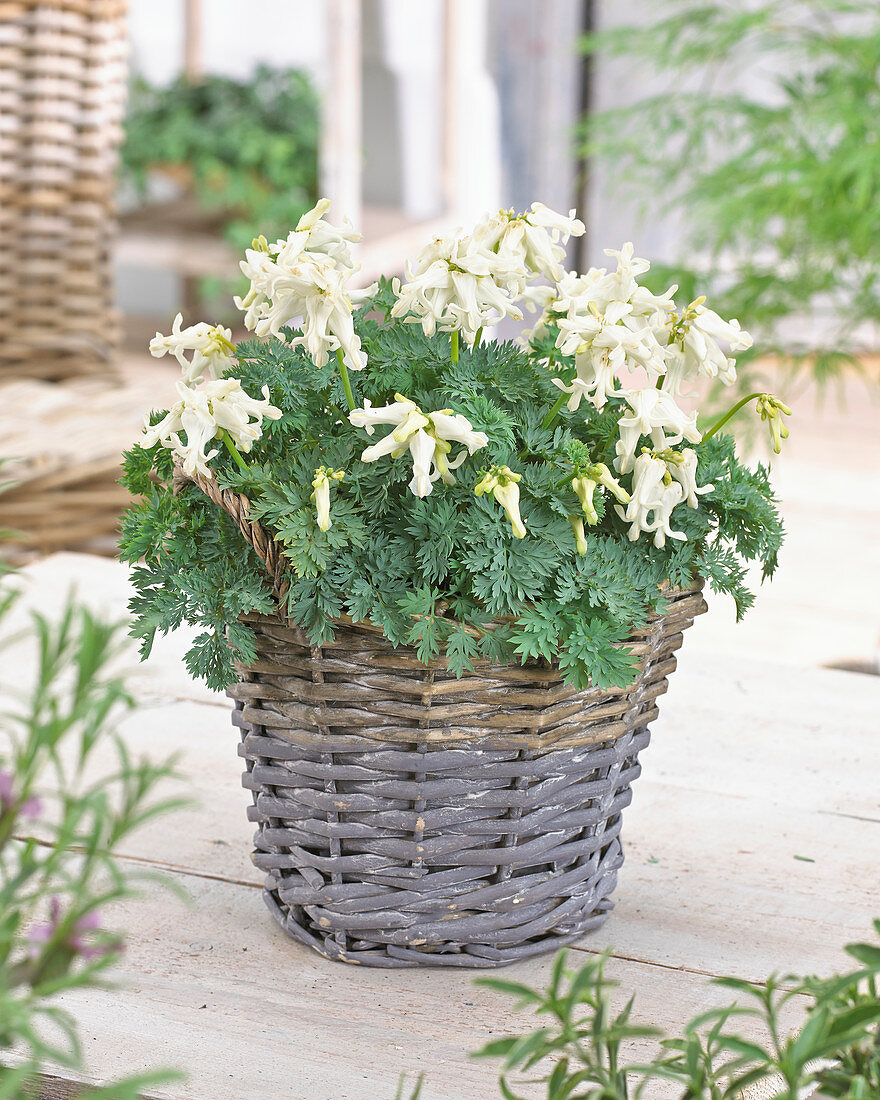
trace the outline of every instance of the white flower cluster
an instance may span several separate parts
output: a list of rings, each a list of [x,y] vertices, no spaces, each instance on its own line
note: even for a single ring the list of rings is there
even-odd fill
[[[456,479],[451,471],[458,468],[466,457],[489,443],[486,433],[474,431],[469,419],[448,409],[425,414],[413,401],[398,393],[393,404],[376,408],[367,400],[362,408],[353,410],[349,415],[350,422],[357,427],[364,427],[369,435],[374,434],[376,424],[396,425],[394,429],[380,441],[364,450],[360,458],[365,462],[372,462],[386,455],[397,457],[409,450],[413,463],[413,477],[408,486],[415,496],[423,498],[431,494],[435,480],[441,479],[447,484],[454,484]],[[464,447],[452,462],[447,459],[455,441]]]
[[[263,401],[253,399],[243,390],[239,380],[219,377],[235,363],[230,330],[221,326],[210,326],[203,322],[182,329],[182,314],[177,313],[169,337],[157,332],[150,344],[150,353],[157,359],[171,352],[181,365],[182,377],[176,384],[179,399],[158,424],[151,426],[147,417],[142,445],[149,448],[158,443],[174,452],[186,473],[200,475],[209,479],[213,476],[208,462],[219,453],[217,449],[207,450],[209,444],[224,433],[239,451],[247,453],[255,440],[261,438],[263,418],[278,419],[282,412],[270,404],[268,386],[263,387]],[[192,352],[191,360],[186,358],[186,352]]]
[[[732,352],[747,349],[752,341],[735,320],[727,322],[706,307],[700,298],[678,314],[674,308],[675,285],[662,295],[653,295],[637,281],[651,266],[635,255],[631,242],[619,250],[605,250],[617,261],[615,270],[592,269],[584,275],[565,273],[554,288],[544,288],[532,297],[544,310],[531,335],[541,339],[552,322],[557,330],[556,348],[565,356],[574,356],[575,374],[571,379],[553,378],[554,384],[568,395],[567,407],[575,412],[584,398],[601,411],[611,398],[625,398],[627,407],[618,421],[615,468],[620,475],[633,474],[630,498],[615,505],[617,513],[630,524],[629,538],[635,540],[644,532],[653,533],[656,546],[664,546],[666,538],[686,538],[670,526],[672,511],[680,502],[697,508],[698,496],[712,487],[696,487],[697,454],[689,447],[679,453],[671,449],[683,442],[700,443],[696,412],[686,413],[676,401],[686,380],[700,375],[730,384],[736,379],[734,359],[721,347],[724,342]],[[641,388],[625,388],[622,380],[641,376],[646,380]],[[582,520],[572,521],[579,550],[582,543]],[[647,438],[652,448],[641,446]]]
[[[263,418],[278,419],[282,413],[270,403],[268,385],[262,388],[264,401],[254,400],[242,389],[240,381],[235,379],[208,381],[201,389],[195,389],[181,379],[176,386],[180,400],[174,404],[162,420],[153,427],[146,423],[142,446],[149,448],[158,443],[174,452],[188,475],[198,474],[208,479],[213,477],[208,462],[219,453],[217,448],[206,451],[207,446],[224,431],[240,451],[247,453],[262,433]],[[186,440],[181,439],[180,432],[185,432]]]
[[[405,284],[395,279],[392,285],[397,298],[391,314],[421,324],[426,335],[432,335],[436,331],[461,332],[472,345],[481,329],[498,323],[505,315],[518,320],[523,316],[516,303],[524,294],[529,281],[541,275],[555,280],[563,276],[564,245],[570,236],[583,234],[585,226],[570,213],[567,218],[538,203],[534,203],[527,214],[517,215],[512,211],[502,211],[481,221],[470,235],[437,238],[419,254],[413,266],[407,264]]]
[[[231,341],[231,330],[219,325],[211,326],[204,322],[182,329],[183,315],[178,312],[173,322],[171,335],[164,336],[158,332],[149,345],[150,354],[159,359],[170,352],[178,361],[181,366],[183,381],[190,385],[199,385],[206,376],[217,380],[233,363],[234,346]],[[193,352],[189,361],[184,354],[188,351]]]
[[[245,311],[245,326],[261,337],[272,335],[283,339],[285,326],[297,321],[303,333],[289,341],[294,345],[303,345],[318,366],[326,365],[331,352],[341,350],[345,366],[359,372],[367,363],[354,327],[352,305],[357,296],[348,287],[349,280],[359,267],[352,258],[350,244],[361,239],[347,220],[339,229],[323,219],[331,203],[323,198],[314,208],[303,216],[288,237],[270,246],[263,240],[256,242],[239,266],[252,285],[245,298],[235,298],[235,304]],[[369,293],[371,289],[359,292],[361,296]]]
[[[578,552],[586,553],[584,525],[599,522],[594,493],[609,493],[633,540],[648,532],[658,547],[686,535],[672,527],[674,509],[681,503],[693,509],[712,487],[697,485],[697,454],[691,445],[702,442],[695,412],[687,413],[677,404],[692,379],[701,376],[730,384],[737,378],[732,353],[749,348],[752,341],[735,320],[725,321],[698,299],[679,312],[673,301],[676,286],[657,296],[638,282],[650,265],[628,244],[605,253],[615,261],[613,269],[593,268],[583,275],[565,271],[565,245],[585,229],[572,210],[566,216],[536,202],[523,214],[502,210],[481,220],[470,234],[436,238],[406,269],[406,281],[393,280],[393,317],[420,324],[428,337],[439,331],[453,333],[452,357],[458,356],[458,332],[474,345],[482,329],[506,317],[522,319],[521,302],[543,311],[530,336],[536,341],[555,331],[555,351],[574,365],[551,381],[564,393],[548,416],[551,423],[563,401],[575,413],[584,401],[601,411],[612,401],[620,402],[613,474],[604,463],[574,458],[570,484],[581,506],[570,519]],[[345,367],[360,372],[367,364],[355,327],[350,279],[357,270],[350,247],[359,237],[346,220],[340,228],[324,220],[330,201],[322,199],[283,241],[255,240],[240,267],[252,284],[245,298],[236,300],[248,329],[305,347],[317,366],[324,366],[333,352],[339,357],[351,424],[373,435],[377,424],[393,430],[361,453],[364,463],[409,453],[414,471],[408,488],[419,498],[428,497],[437,481],[454,484],[454,471],[489,440],[463,416],[447,409],[427,413],[400,393],[391,404],[374,409],[368,399],[357,409]],[[263,386],[264,401],[252,399],[235,379],[221,378],[235,361],[230,330],[202,323],[183,329],[179,313],[169,336],[156,335],[149,348],[154,356],[175,355],[182,369],[178,401],[160,423],[146,429],[145,446],[159,442],[175,451],[186,471],[210,477],[211,442],[220,437],[238,460],[261,435],[263,419],[280,417]],[[492,466],[475,485],[476,495],[491,494],[504,509],[517,539],[527,534],[519,509],[520,475],[506,466]],[[330,488],[344,473],[320,466],[311,485],[320,530],[330,528]],[[791,411],[769,395],[760,395],[759,412],[769,423],[776,449],[788,431],[780,418]],[[284,330],[293,324],[302,330],[292,336]],[[631,489],[620,484],[620,477],[631,477]],[[454,444],[462,445],[456,457],[449,459]]]

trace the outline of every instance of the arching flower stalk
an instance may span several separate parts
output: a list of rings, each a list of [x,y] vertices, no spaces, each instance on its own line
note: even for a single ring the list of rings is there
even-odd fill
[[[704,433],[703,439],[707,440],[717,433],[731,418],[752,400],[756,400],[756,411],[760,414],[762,421],[768,422],[773,450],[777,454],[781,453],[781,441],[789,436],[789,429],[782,419],[782,415],[792,416],[792,410],[772,394],[758,392],[747,395],[739,401]]]

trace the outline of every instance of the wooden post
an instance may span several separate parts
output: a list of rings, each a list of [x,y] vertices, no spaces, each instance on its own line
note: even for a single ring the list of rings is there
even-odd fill
[[[321,192],[332,201],[336,218],[347,216],[359,227],[361,220],[362,186],[362,151],[361,0],[325,0],[327,44],[326,84],[323,90],[323,112],[320,157]]]
[[[460,140],[460,69],[457,46],[459,40],[461,19],[460,0],[445,0],[444,7],[442,73],[442,187],[445,214],[453,219],[458,218],[461,205],[459,176],[460,168],[459,150]]]
[[[184,72],[189,82],[194,82],[200,79],[204,74],[202,43],[202,0],[184,0]]]
[[[183,71],[185,79],[191,85],[200,81],[204,75],[202,40],[202,0],[184,0],[184,54]],[[201,308],[202,301],[201,288],[201,278],[190,273],[186,273],[181,276],[181,295],[183,311],[188,323],[192,323]]]

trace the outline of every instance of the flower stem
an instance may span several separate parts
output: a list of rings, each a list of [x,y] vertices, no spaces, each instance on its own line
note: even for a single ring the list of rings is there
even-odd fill
[[[459,333],[456,329],[451,332],[451,360],[453,364],[457,364],[459,360]]]
[[[249,468],[243,459],[240,453],[228,433],[226,429],[220,428],[219,435],[238,466],[245,473],[249,473]]]
[[[343,387],[350,411],[356,408],[348,371],[345,365],[341,348],[337,348],[336,355],[340,371]]]
[[[481,345],[483,330],[483,326],[480,326],[477,331],[475,337],[473,344],[473,348],[479,347]]]
[[[710,438],[715,434],[741,409],[751,401],[762,396],[761,392],[754,392],[743,398],[738,402],[702,435],[703,442]]]
[[[563,391],[543,419],[542,426],[545,429],[549,429],[553,424],[557,418],[562,406],[570,395],[567,392]]]

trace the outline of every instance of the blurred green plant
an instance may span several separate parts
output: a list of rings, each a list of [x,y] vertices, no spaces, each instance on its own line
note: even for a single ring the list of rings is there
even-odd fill
[[[152,174],[160,169],[168,172],[192,192],[202,209],[225,218],[224,233],[233,245],[242,249],[251,243],[255,226],[270,239],[286,235],[318,198],[318,98],[306,73],[260,66],[246,82],[214,74],[193,82],[182,76],[166,87],[159,88],[138,77],[132,82],[121,157],[122,178],[131,182],[143,198]]]
[[[736,993],[740,1003],[706,1012],[689,1022],[680,1037],[661,1039],[661,1054],[647,1063],[627,1062],[624,1051],[635,1040],[659,1035],[658,1030],[632,1023],[634,997],[618,1010],[611,1004],[617,984],[605,975],[608,952],[589,958],[576,972],[565,968],[569,956],[563,951],[557,955],[547,990],[537,990],[516,981],[485,978],[476,983],[517,998],[517,1008],[529,1007],[547,1022],[544,1027],[487,1043],[474,1057],[501,1059],[500,1090],[505,1100],[521,1100],[520,1088],[541,1085],[547,1100],[637,1100],[655,1095],[659,1082],[669,1082],[681,1089],[679,1100],[734,1100],[751,1086],[762,1086],[758,1094],[770,1100],[802,1100],[817,1085],[822,1096],[859,1100],[880,1098],[880,945],[854,943],[845,949],[858,964],[852,971],[827,979],[772,976],[760,985],[736,979],[719,979],[717,984]],[[759,1037],[747,1039],[729,1029],[735,1018],[748,1019]],[[804,1004],[807,1012],[799,1032],[790,1026]],[[874,921],[874,931],[880,936],[880,921]]]
[[[157,785],[174,774],[172,761],[159,764],[133,759],[116,729],[122,713],[133,705],[122,681],[108,670],[118,651],[120,628],[100,622],[86,610],[69,603],[55,624],[35,614],[29,630],[13,633],[5,626],[16,595],[10,590],[0,595],[0,657],[22,644],[32,644],[35,652],[33,682],[18,695],[5,686],[0,717],[0,1098],[37,1096],[39,1071],[46,1061],[76,1070],[82,1067],[82,1050],[73,1017],[55,1002],[58,995],[74,989],[106,985],[105,975],[125,947],[120,935],[103,927],[100,914],[105,907],[133,894],[144,881],[156,881],[156,876],[132,872],[112,855],[115,849],[148,820],[185,804],[181,799],[156,796]],[[80,1093],[81,1100],[94,1097],[135,1100],[147,1086],[179,1079],[179,1074],[162,1071],[143,1074]],[[113,767],[88,780],[84,775],[101,749],[112,746]]]
[[[880,84],[880,7],[871,0],[769,0],[747,5],[723,0],[666,0],[660,5],[640,5],[647,16],[636,25],[608,27],[584,40],[585,51],[630,67],[660,89],[634,102],[598,112],[584,121],[585,153],[606,169],[616,188],[638,199],[642,212],[676,211],[685,228],[680,263],[651,269],[652,288],[677,281],[684,303],[696,297],[698,283],[724,316],[735,316],[757,337],[753,351],[738,360],[743,387],[756,388],[748,360],[767,353],[823,386],[858,365],[857,355],[880,341]],[[699,271],[685,257],[702,256]]]

